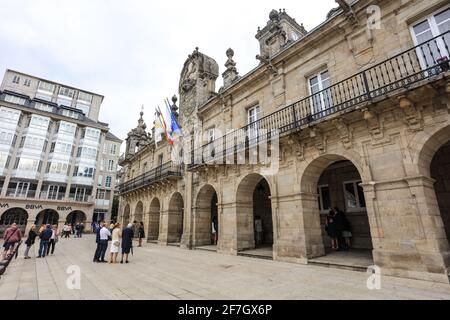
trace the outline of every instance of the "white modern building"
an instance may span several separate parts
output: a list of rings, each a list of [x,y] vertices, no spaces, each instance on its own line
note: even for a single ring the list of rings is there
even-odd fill
[[[98,120],[101,105],[104,97],[100,95],[7,69],[0,90],[0,233],[13,222],[18,222],[24,232],[32,224],[40,225],[44,223],[58,224],[84,222],[88,230],[92,221],[110,218],[113,197],[116,184],[117,167],[122,141],[109,132],[108,124],[103,123]]]

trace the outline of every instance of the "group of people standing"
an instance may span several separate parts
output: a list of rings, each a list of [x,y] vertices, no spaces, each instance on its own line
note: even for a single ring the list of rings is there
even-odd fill
[[[102,221],[96,227],[95,234],[96,232],[96,240],[97,246],[94,257],[93,262],[98,263],[108,263],[105,259],[106,253],[108,249],[109,242],[111,242],[110,253],[110,264],[116,264],[119,253],[121,252],[121,259],[120,263],[123,265],[125,257],[125,263],[129,264],[129,254],[133,252],[133,241],[134,235],[133,224],[130,224],[122,230],[120,223],[111,223],[108,229],[106,222]],[[140,245],[141,247],[141,240]]]
[[[331,239],[332,249],[338,251],[346,251],[350,250],[351,246],[351,240],[353,236],[351,230],[351,225],[344,212],[340,210],[336,206],[336,208],[331,209],[326,219],[325,228],[328,235]]]
[[[82,236],[84,232],[85,227],[83,223],[71,224],[66,223],[63,228],[63,230],[62,237],[66,238],[70,238],[70,234],[74,234],[76,238],[82,238]]]

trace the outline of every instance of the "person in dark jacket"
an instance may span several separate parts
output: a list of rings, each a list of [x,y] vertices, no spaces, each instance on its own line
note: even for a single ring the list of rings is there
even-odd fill
[[[133,228],[133,224],[129,224],[122,232],[122,247],[121,264],[123,264],[124,257],[125,255],[126,263],[129,263],[128,257],[133,247],[133,241],[134,235]]]
[[[338,208],[336,207],[333,209],[334,213],[334,218],[336,225],[336,230],[337,234],[336,234],[338,241],[338,250],[343,251],[341,250],[345,250],[345,240],[342,235],[343,230],[344,232],[345,227],[345,223],[346,219],[345,214]]]
[[[53,234],[52,227],[49,223],[46,227],[46,229],[39,235],[40,239],[40,243],[39,252],[38,258],[42,258],[45,257],[49,243],[50,240]]]
[[[97,227],[95,231],[94,229],[96,236],[96,243],[97,245],[94,257],[93,262],[98,262],[99,260],[102,249],[100,241],[100,231],[105,223],[104,222],[100,222]]]
[[[332,248],[334,250],[338,250],[338,241],[336,223],[334,210],[331,210],[328,215],[326,219],[325,229],[327,233],[331,240]]]
[[[142,241],[145,237],[145,231],[143,222],[140,222],[138,233],[139,241],[139,247],[142,247]]]
[[[25,259],[31,259],[29,256],[29,251],[31,247],[35,244],[35,240],[38,235],[37,234],[36,229],[36,225],[33,225],[30,230],[28,236],[27,240],[25,241],[26,247],[27,245],[25,252]]]

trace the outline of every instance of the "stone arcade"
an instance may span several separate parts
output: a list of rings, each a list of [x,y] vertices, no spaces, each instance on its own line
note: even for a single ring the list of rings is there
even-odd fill
[[[359,0],[350,5],[340,0],[338,8],[332,10],[323,24],[308,32],[283,10],[270,12],[270,21],[256,35],[260,43],[259,66],[244,76],[239,75],[233,50],[227,50],[226,70],[223,74],[224,86],[216,91],[215,85],[219,74],[218,63],[196,49],[187,59],[182,70],[179,88],[179,109],[173,102],[185,135],[201,131],[203,140],[184,144],[184,166],[171,162],[171,146],[165,141],[155,146],[154,133],[147,133],[142,117],[137,128],[130,132],[127,141],[127,152],[121,163],[125,170],[121,191],[120,215],[123,223],[136,220],[145,222],[148,239],[163,245],[176,244],[188,250],[212,245],[211,232],[213,218],[217,216],[219,233],[217,252],[234,255],[259,247],[271,249],[273,260],[305,264],[330,253],[330,242],[324,230],[324,219],[329,208],[337,206],[344,210],[352,224],[354,249],[368,252],[383,274],[448,283],[450,222],[450,67],[448,62],[450,39],[450,13],[448,2],[442,0],[414,1]],[[248,131],[245,144],[222,150],[224,155],[234,155],[238,148],[248,149],[250,139],[266,140],[262,129],[280,129],[280,168],[276,175],[263,175],[264,165],[228,165],[192,161],[197,151],[238,139],[238,135]],[[372,28],[373,12],[372,4],[381,8],[381,28]],[[260,240],[255,235],[255,217],[262,221],[263,234]],[[213,158],[222,156],[222,152],[213,152]]]

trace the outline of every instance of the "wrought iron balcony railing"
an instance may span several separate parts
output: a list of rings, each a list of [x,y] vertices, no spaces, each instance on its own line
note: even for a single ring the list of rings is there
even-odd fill
[[[124,183],[119,186],[120,193],[125,193],[151,185],[163,180],[168,179],[180,179],[182,176],[182,170],[181,166],[173,164],[172,162],[168,162],[136,178],[131,180]]]
[[[407,88],[416,83],[440,74],[450,70],[449,46],[450,42],[450,30],[439,36],[407,50],[367,69],[333,85],[321,91],[315,93],[237,130],[216,139],[197,149],[191,150],[191,161],[187,169],[192,169],[200,165],[217,162],[221,163],[226,157],[251,146],[270,139],[271,130],[278,129],[280,136],[286,135],[298,130],[305,126],[320,122],[332,115],[353,107],[379,99],[397,90]],[[204,153],[209,159],[205,160]]]

